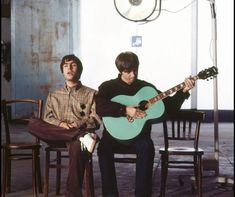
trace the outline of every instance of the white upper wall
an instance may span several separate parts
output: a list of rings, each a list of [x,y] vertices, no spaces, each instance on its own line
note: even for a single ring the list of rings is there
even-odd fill
[[[218,105],[219,109],[233,109],[234,103],[234,43],[234,15],[233,17],[234,11],[234,0],[216,0],[215,2],[217,29],[216,33],[217,35],[217,65],[219,73],[217,77],[218,85]],[[198,15],[199,21],[198,33],[199,37],[198,44],[198,66],[201,70],[204,66],[213,65],[212,36],[213,35],[212,26],[213,25],[211,17],[210,5],[208,1],[200,0],[199,5]],[[213,83],[208,83],[202,84],[202,83],[198,85],[198,104],[199,108],[205,109],[209,108],[213,108],[213,88]]]
[[[168,11],[177,11],[189,4],[192,0],[170,0],[162,2],[162,9],[167,9],[167,11],[162,10],[160,17],[156,20],[147,24],[142,25],[126,20],[119,15],[115,9],[113,1],[109,0],[95,1],[91,0],[81,1],[81,11],[80,46],[80,54],[78,54],[83,63],[84,67],[82,78],[83,83],[96,89],[103,81],[117,77],[118,72],[114,63],[116,56],[121,52],[130,50],[138,54],[140,62],[139,78],[143,79],[152,83],[159,89],[164,91],[182,82],[185,78],[191,74],[191,62],[195,54],[191,54],[191,48],[194,43],[191,26],[192,22],[191,13],[193,7],[189,6],[179,12],[173,13]],[[218,50],[217,54],[219,74],[218,77],[218,95],[219,109],[233,109],[233,24],[233,0],[226,0],[216,2],[217,8],[217,12],[218,42],[217,46]],[[201,0],[198,5],[198,71],[213,66],[211,55],[211,17],[209,0]],[[207,81],[197,80],[197,94],[198,92],[197,105],[197,109],[213,109],[213,80]],[[131,37],[137,35],[142,37],[142,47],[131,47]],[[183,108],[190,108],[191,104],[190,98],[184,103]]]

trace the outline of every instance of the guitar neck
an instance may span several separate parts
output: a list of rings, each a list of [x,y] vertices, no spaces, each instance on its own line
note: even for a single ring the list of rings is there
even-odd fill
[[[167,97],[173,93],[178,91],[184,88],[185,86],[185,82],[183,82],[171,88],[166,91],[161,93],[154,97],[148,100],[148,102],[152,104]],[[198,76],[195,76],[192,78],[195,82],[198,78]]]

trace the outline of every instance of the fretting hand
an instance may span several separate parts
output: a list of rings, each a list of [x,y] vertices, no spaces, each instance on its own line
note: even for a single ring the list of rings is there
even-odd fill
[[[187,77],[189,78],[185,78],[184,84],[185,82],[185,88],[184,86],[183,91],[184,93],[188,91],[194,87],[195,85],[195,81],[192,76]]]

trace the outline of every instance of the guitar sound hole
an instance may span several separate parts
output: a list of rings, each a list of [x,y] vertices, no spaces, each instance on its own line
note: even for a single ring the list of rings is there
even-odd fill
[[[148,107],[148,101],[144,100],[145,101],[141,101],[139,104],[139,107],[138,108],[143,111],[145,111]]]

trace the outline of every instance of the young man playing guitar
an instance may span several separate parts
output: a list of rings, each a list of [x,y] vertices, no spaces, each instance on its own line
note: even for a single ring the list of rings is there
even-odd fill
[[[151,129],[151,122],[146,120],[153,114],[153,118],[157,118],[163,114],[173,113],[180,109],[182,104],[190,95],[188,91],[193,88],[195,84],[195,80],[190,77],[185,79],[184,84],[177,93],[170,97],[166,97],[165,94],[160,95],[165,98],[161,103],[156,105],[160,110],[162,112],[157,112],[158,110],[151,111],[151,106],[153,101],[143,102],[143,106],[134,103],[142,96],[144,101],[151,90],[158,95],[160,92],[155,86],[143,80],[137,79],[139,63],[137,55],[132,52],[123,52],[118,55],[115,61],[119,74],[117,78],[102,83],[99,87],[98,93],[95,97],[97,114],[103,118],[104,124],[104,128],[103,135],[98,146],[98,153],[102,182],[102,192],[104,197],[118,197],[118,192],[114,162],[114,151],[123,147],[134,151],[137,155],[135,197],[150,197],[152,192],[152,174],[155,150],[154,149],[154,145],[150,135]],[[138,121],[143,125],[136,133],[134,124],[139,124]],[[129,130],[133,128],[133,133]],[[149,106],[150,111],[146,110]],[[116,127],[120,130],[115,131]]]

